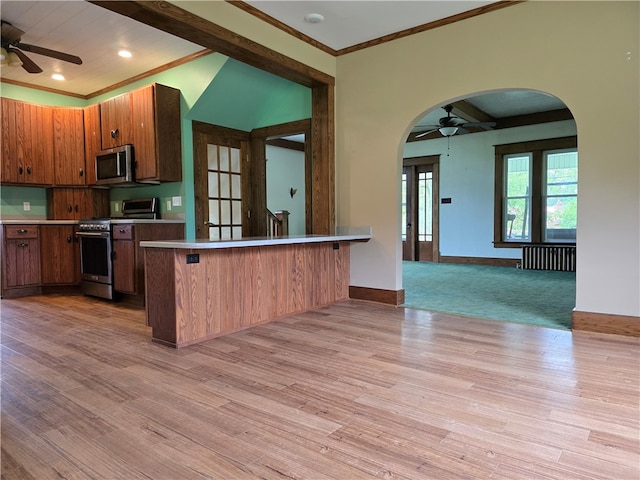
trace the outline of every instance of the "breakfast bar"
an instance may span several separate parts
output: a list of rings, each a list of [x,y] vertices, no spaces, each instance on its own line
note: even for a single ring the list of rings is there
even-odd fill
[[[365,242],[372,238],[371,229],[367,228],[338,229],[336,235],[313,235],[267,238],[252,237],[234,240],[158,241],[144,241],[139,245],[145,249],[146,317],[148,326],[152,327],[152,341],[178,348],[183,347],[290,315],[349,299],[350,259],[351,242]]]

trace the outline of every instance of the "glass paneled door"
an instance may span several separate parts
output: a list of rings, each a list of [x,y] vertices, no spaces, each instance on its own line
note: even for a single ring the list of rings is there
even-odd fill
[[[424,163],[414,164],[420,159],[414,159],[410,162],[405,161],[402,177],[402,222],[403,260],[418,261],[439,261],[438,226],[438,186],[437,182],[438,164],[433,162],[433,158],[427,157],[422,162],[430,161],[432,163]]]
[[[239,148],[212,144],[207,144],[207,160],[208,164],[207,175],[209,216],[208,220],[209,234],[209,240],[222,240],[242,237],[242,203],[241,180],[241,153]]]

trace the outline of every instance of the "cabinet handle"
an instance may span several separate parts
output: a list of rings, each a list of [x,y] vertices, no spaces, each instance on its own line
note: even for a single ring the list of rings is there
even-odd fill
[[[28,232],[28,230],[24,229],[21,229],[17,230],[17,233],[22,234],[24,234]]]
[[[27,166],[27,174],[31,175],[30,174],[32,173],[32,169],[31,166]]]
[[[74,238],[70,235],[68,235],[67,238],[67,243],[72,243],[73,239]]]
[[[82,167],[79,171],[79,176],[82,177],[83,177],[84,173],[84,169],[83,171]]]
[[[19,166],[18,169],[19,175],[22,175],[24,173],[24,169],[23,166]]]
[[[78,205],[75,205],[75,212],[78,212],[79,210],[79,209]]]
[[[112,138],[114,139],[118,137],[119,135],[119,129],[115,128],[117,129],[111,130],[111,132],[110,133]]]
[[[17,246],[20,247],[28,247],[29,244],[28,243],[20,242],[22,243],[18,243]]]
[[[70,214],[73,210],[73,207],[70,203],[67,208],[67,210]]]
[[[121,233],[126,233],[126,229],[122,228],[118,231]]]

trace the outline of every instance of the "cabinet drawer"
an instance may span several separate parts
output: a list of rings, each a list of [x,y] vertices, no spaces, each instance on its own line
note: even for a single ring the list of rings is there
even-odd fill
[[[4,226],[5,232],[5,237],[8,239],[16,239],[23,238],[38,239],[38,226],[32,225],[16,225],[14,226]]]
[[[113,225],[113,240],[133,240],[134,230],[133,225],[129,224],[130,225]]]

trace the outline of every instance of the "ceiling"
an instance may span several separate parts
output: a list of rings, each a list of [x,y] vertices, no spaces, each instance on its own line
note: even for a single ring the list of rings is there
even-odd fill
[[[203,51],[203,47],[158,30],[85,1],[1,1],[1,18],[25,32],[20,41],[82,57],[83,65],[77,65],[29,52],[29,57],[43,69],[43,73],[29,74],[22,68],[2,65],[0,75],[3,81],[61,92],[89,99],[113,86]],[[414,0],[410,1],[352,0],[319,1],[311,0],[248,0],[245,4],[260,11],[264,19],[270,17],[299,33],[302,38],[307,37],[333,50],[341,50],[408,29],[432,23],[497,2],[489,1],[448,1]],[[494,119],[563,108],[563,104],[555,98],[533,92],[491,93],[468,101]],[[435,109],[416,124],[421,125],[437,124],[439,118],[446,114],[442,109]],[[321,14],[325,19],[319,23],[310,23],[304,20],[307,14]],[[121,58],[116,53],[121,48],[132,50],[133,58]],[[65,77],[64,82],[51,79],[52,73],[62,73]],[[460,110],[453,113],[462,116]]]

